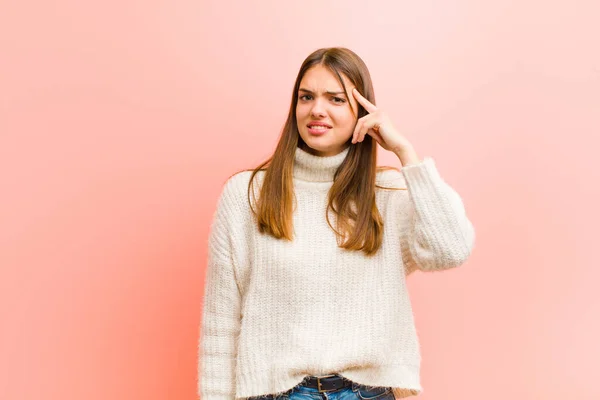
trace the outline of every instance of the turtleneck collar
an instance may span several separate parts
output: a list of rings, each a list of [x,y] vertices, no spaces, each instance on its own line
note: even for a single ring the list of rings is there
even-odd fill
[[[298,179],[307,181],[320,182],[333,182],[334,173],[344,160],[349,151],[350,147],[348,146],[341,152],[332,156],[317,156],[307,152],[299,147],[296,148],[293,176]]]

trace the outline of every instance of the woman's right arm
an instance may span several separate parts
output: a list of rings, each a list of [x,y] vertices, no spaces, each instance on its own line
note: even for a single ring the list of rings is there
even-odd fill
[[[241,296],[237,285],[233,253],[233,236],[232,224],[236,210],[235,191],[231,190],[231,180],[225,186],[220,196],[210,229],[208,244],[208,260],[205,281],[200,334],[198,346],[198,381],[197,392],[200,400],[233,400],[235,396],[236,340],[239,333]]]

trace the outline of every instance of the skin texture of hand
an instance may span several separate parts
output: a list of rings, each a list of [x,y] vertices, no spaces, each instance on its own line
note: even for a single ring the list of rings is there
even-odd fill
[[[358,102],[362,105],[368,114],[358,120],[352,138],[352,144],[362,142],[367,133],[371,136],[386,150],[394,152],[399,158],[403,166],[420,162],[420,161],[413,147],[407,139],[396,130],[387,114],[379,109],[360,94],[355,87],[351,92]]]

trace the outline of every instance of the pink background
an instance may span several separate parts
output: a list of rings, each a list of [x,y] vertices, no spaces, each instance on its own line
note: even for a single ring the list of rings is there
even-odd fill
[[[600,12],[598,1],[436,1],[368,3],[363,1],[244,2],[142,1],[85,2],[69,0],[58,2],[4,1],[0,7],[0,394],[2,400],[195,399],[197,341],[209,225],[223,181],[238,169],[252,166],[271,154],[286,116],[294,78],[303,59],[318,47],[345,46],[357,51],[371,70],[378,102],[422,155],[433,156],[443,176],[461,195],[477,233],[476,251],[464,266],[441,274],[414,274],[408,279],[423,353],[422,400],[599,399],[600,334],[599,263],[596,254],[600,172],[596,161],[600,122]],[[380,148],[381,163],[401,167],[394,155]]]

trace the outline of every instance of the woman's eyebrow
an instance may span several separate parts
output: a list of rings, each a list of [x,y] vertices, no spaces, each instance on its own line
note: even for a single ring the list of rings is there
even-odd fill
[[[343,94],[345,95],[346,93],[342,91],[336,92],[332,91],[328,91],[324,93],[335,95]],[[299,91],[307,92],[308,93],[312,94],[314,93],[310,90],[304,88],[300,88]]]

